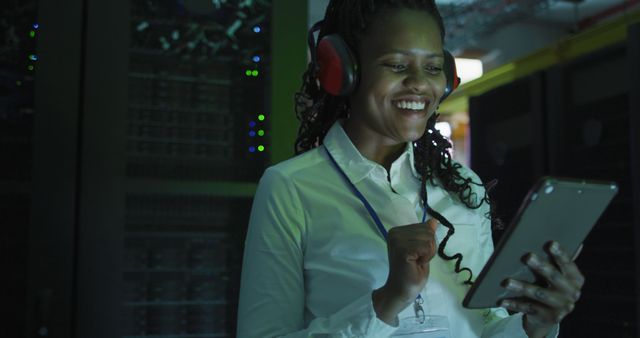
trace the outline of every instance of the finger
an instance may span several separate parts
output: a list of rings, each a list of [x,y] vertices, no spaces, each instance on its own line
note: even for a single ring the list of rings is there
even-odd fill
[[[406,230],[412,232],[414,236],[417,234],[427,234],[432,237],[434,236],[439,223],[435,220],[430,219],[427,222],[421,223],[412,224],[405,226]]]
[[[435,233],[430,229],[422,224],[420,227],[416,228],[408,229],[408,230],[404,235],[404,239],[409,241],[415,239],[423,241],[435,241]]]
[[[579,289],[574,283],[557,268],[547,260],[539,257],[538,255],[531,253],[526,257],[525,262],[531,269],[542,277],[552,286],[567,295],[567,299],[578,300],[575,297],[576,293]]]
[[[582,288],[584,284],[585,280],[584,275],[580,271],[577,266],[565,252],[560,246],[558,242],[553,241],[550,246],[549,250],[553,257],[556,263],[567,278],[575,284],[578,288]]]
[[[564,317],[570,313],[573,309],[573,304],[570,308],[562,309],[556,309],[550,308],[538,303],[515,298],[511,298],[509,299],[504,299],[500,302],[500,306],[513,311],[526,314],[530,319],[540,324],[545,324],[550,325],[560,323]]]
[[[394,227],[388,231],[394,230],[400,233],[405,233],[409,232],[413,234],[417,234],[421,233],[432,234],[434,233],[438,223],[434,225],[430,224],[433,222],[429,221],[422,223],[417,223]]]
[[[415,257],[425,257],[430,260],[435,254],[436,248],[435,241],[431,240],[424,240],[410,239],[406,244],[405,248],[407,255],[415,255]]]
[[[406,255],[406,261],[410,263],[415,263],[423,267],[427,264],[428,266],[429,260],[424,258],[428,256],[426,256],[416,252],[414,252]]]
[[[521,299],[515,298],[511,298],[509,299],[504,299],[500,302],[500,306],[515,312],[523,313],[535,317],[539,320],[543,322],[548,323],[552,322],[552,315],[548,315],[548,309],[541,306],[530,301],[525,301]]]
[[[432,231],[433,232],[435,233],[438,226],[438,221],[435,219],[432,218],[427,221],[427,224]]]
[[[509,279],[505,284],[505,288],[520,297],[528,298],[535,301],[553,308],[563,308],[568,306],[568,304],[573,302],[564,295],[560,293],[531,284],[525,283],[517,280]]]

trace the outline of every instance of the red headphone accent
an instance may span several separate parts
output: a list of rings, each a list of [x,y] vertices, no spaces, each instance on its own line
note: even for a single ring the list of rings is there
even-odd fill
[[[317,67],[318,71],[317,75],[320,83],[324,90],[330,94],[336,96],[342,96],[347,95],[355,89],[358,71],[355,59],[350,50],[342,38],[337,35],[330,35],[322,38],[318,44],[317,51]]]

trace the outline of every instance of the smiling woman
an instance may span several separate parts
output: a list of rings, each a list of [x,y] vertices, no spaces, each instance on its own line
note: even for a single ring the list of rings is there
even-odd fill
[[[426,129],[428,120],[434,113],[444,92],[446,80],[443,70],[444,58],[440,29],[433,16],[426,12],[407,9],[391,9],[387,8],[378,12],[372,19],[377,24],[371,25],[358,45],[361,80],[358,87],[349,100],[351,111],[350,118],[346,120],[343,127],[355,145],[365,157],[381,164],[389,171],[392,162],[403,149],[407,142],[413,142],[422,137]]]
[[[555,334],[561,306],[574,306],[555,289],[544,290],[543,294],[555,297],[553,305],[525,298],[512,300],[512,308],[524,312],[511,316],[502,308],[472,310],[463,308],[461,302],[475,273],[479,272],[493,251],[491,236],[492,215],[486,189],[474,172],[452,160],[448,151],[451,145],[435,128],[438,104],[458,85],[452,56],[443,49],[444,31],[442,20],[433,0],[332,0],[323,21],[315,25],[309,36],[312,61],[304,75],[302,88],[296,96],[296,111],[301,123],[295,147],[298,156],[270,168],[264,173],[255,196],[245,247],[238,319],[238,337],[389,337],[404,330],[409,322],[427,323],[426,317],[438,319],[438,337],[540,337]],[[314,41],[313,32],[319,29],[319,44]],[[527,305],[538,312],[523,311]]]

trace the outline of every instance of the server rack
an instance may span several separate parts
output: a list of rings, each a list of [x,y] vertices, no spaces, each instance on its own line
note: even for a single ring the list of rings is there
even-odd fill
[[[38,28],[36,1],[5,1],[0,6],[0,33],[0,119],[0,224],[2,231],[0,238],[0,264],[3,268],[3,279],[0,283],[0,297],[10,305],[0,309],[0,317],[13,325],[1,325],[0,336],[14,336],[23,331],[26,324],[24,316],[25,311],[27,250],[24,246],[28,235],[28,228],[31,205],[31,182],[32,178],[31,165],[34,103],[33,105],[34,79],[37,62],[36,44]]]
[[[472,167],[485,177],[496,177],[508,182],[521,181],[520,185],[509,184],[504,190],[497,189],[493,197],[497,200],[498,210],[506,205],[508,214],[514,214],[509,201],[519,202],[535,176],[552,175],[617,181],[621,189],[586,241],[584,249],[577,261],[587,279],[582,296],[574,312],[563,321],[560,332],[561,337],[597,336],[636,337],[638,330],[638,261],[640,220],[637,209],[640,204],[638,185],[640,178],[638,143],[638,86],[636,79],[640,57],[638,53],[638,26],[630,30],[627,43],[610,47],[572,61],[563,63],[527,78],[504,86],[471,101]],[[502,165],[490,151],[501,143],[510,143],[506,149],[518,148],[514,144],[526,145],[524,156],[517,156],[515,151],[509,150]],[[496,127],[512,119],[520,119],[524,112],[528,115],[529,123],[511,124],[509,129]],[[514,137],[516,131],[535,136],[523,144],[521,135]],[[506,101],[512,114],[500,112]],[[534,90],[517,90],[523,86]],[[515,96],[519,98],[512,101],[507,99]]]
[[[546,172],[546,144],[544,140],[544,130],[546,122],[544,116],[544,73],[537,73],[529,77],[518,80],[488,92],[481,96],[471,98],[469,104],[470,109],[471,153],[471,166],[486,182],[497,178],[498,182],[490,194],[497,202],[495,208],[500,219],[507,222],[514,216],[520,205],[520,200],[513,196],[524,196],[535,180]],[[500,228],[494,231],[494,241],[498,241],[502,233]]]
[[[585,247],[577,261],[587,279],[579,305],[564,326],[565,336],[588,335],[612,335],[620,337],[636,337],[638,328],[635,295],[639,281],[635,269],[635,252],[640,249],[633,234],[639,227],[632,210],[640,203],[633,194],[633,181],[637,180],[638,170],[633,168],[632,158],[638,155],[631,152],[632,114],[629,104],[634,83],[625,77],[628,65],[638,62],[638,55],[633,55],[626,44],[614,46],[550,70],[548,88],[549,150],[550,174],[565,176],[618,181],[620,190],[585,242]]]
[[[234,335],[243,233],[247,220],[251,198],[226,198],[218,191],[198,192],[175,188],[185,183],[220,181],[256,182],[268,161],[268,125],[269,19],[270,3],[265,1],[250,7],[221,6],[209,16],[184,15],[189,9],[170,1],[134,2],[131,9],[128,100],[125,171],[128,188],[126,193],[124,238],[123,335],[128,338],[150,335],[190,337],[225,337]],[[151,184],[164,185],[165,189],[145,190]]]
[[[638,173],[640,170],[640,87],[636,82],[640,75],[640,63],[634,62],[634,58],[640,57],[640,25],[637,24],[629,28],[628,49],[630,57],[627,59],[628,65],[628,80],[630,84],[629,104],[630,110],[630,160],[632,173]],[[636,275],[637,277],[640,273],[640,242],[640,208],[633,208],[633,227],[635,235],[635,245]],[[633,200],[637,203],[640,199],[640,175],[632,175],[632,188]],[[635,323],[640,323],[640,283],[636,283],[635,289],[636,315]]]
[[[38,7],[44,34],[38,47],[41,60],[36,86],[36,115],[33,140],[33,199],[30,203],[28,296],[24,337],[234,337],[242,249],[252,195],[259,177],[270,160],[270,83],[271,1],[193,2],[164,0],[93,2],[67,0],[55,3],[45,2]]]

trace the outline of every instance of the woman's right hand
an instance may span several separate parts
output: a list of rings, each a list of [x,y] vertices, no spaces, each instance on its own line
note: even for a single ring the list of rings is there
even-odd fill
[[[433,218],[424,223],[419,223],[395,227],[389,231],[387,239],[389,266],[389,273],[386,283],[382,288],[375,290],[372,297],[375,311],[380,319],[390,324],[394,322],[396,315],[414,301],[419,293],[424,287],[428,278],[430,260],[435,256],[436,250],[435,232],[438,222]]]

